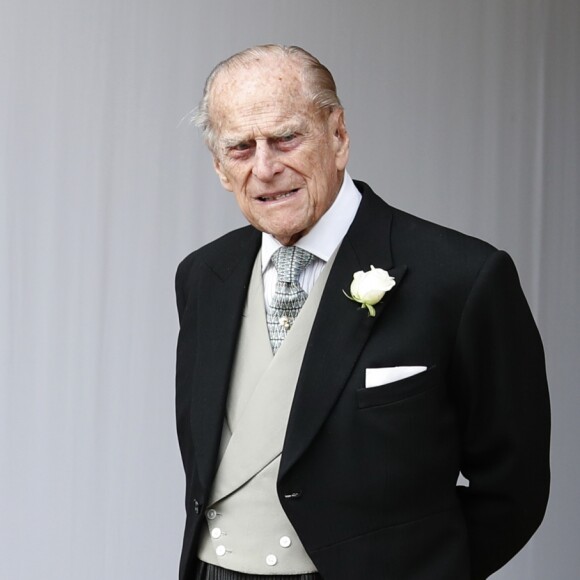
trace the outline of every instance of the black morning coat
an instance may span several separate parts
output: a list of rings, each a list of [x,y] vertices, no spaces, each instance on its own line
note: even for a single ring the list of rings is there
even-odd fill
[[[363,197],[359,210],[340,247],[326,285],[308,343],[289,418],[277,484],[279,501],[324,580],[482,580],[501,567],[526,543],[543,518],[549,489],[549,407],[543,347],[510,257],[486,243],[406,214],[385,204],[365,183],[355,182]],[[252,267],[261,242],[261,234],[250,226],[230,233],[188,256],[180,265],[175,279],[180,326],[177,354],[176,401],[178,435],[186,477],[186,521],[179,580],[192,580],[198,542],[213,481],[238,333]],[[355,272],[372,266],[388,270],[397,283],[376,307],[376,318],[345,297]],[[365,389],[365,368],[425,365],[428,371],[394,383]],[[470,481],[469,487],[456,485],[459,471]]]

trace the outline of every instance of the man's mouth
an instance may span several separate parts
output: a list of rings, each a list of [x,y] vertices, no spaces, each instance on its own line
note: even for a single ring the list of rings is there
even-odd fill
[[[271,202],[280,200],[291,196],[297,192],[300,188],[296,188],[289,191],[285,192],[269,194],[263,196],[259,196],[257,199],[262,202]]]

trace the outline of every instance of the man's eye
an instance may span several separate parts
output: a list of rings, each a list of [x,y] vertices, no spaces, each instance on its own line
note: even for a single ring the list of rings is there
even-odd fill
[[[282,136],[279,140],[281,142],[285,143],[290,142],[296,138],[296,134],[294,133],[291,134]]]
[[[249,149],[250,147],[249,143],[243,142],[233,146],[231,149],[234,151],[245,151]]]

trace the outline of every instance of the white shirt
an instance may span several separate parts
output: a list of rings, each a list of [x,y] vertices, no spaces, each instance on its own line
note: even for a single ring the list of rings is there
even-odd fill
[[[335,200],[332,205],[308,233],[297,241],[295,245],[313,254],[314,258],[300,275],[299,281],[302,288],[309,294],[315,282],[325,265],[342,241],[355,217],[362,197],[347,172],[345,172],[343,183]],[[262,233],[262,240],[261,255],[265,305],[268,313],[275,290],[277,276],[271,258],[275,251],[282,246],[271,234]]]

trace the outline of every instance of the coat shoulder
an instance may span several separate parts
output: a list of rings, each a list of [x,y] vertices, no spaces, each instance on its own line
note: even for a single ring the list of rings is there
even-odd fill
[[[357,186],[363,195],[363,201],[366,207],[365,213],[370,219],[363,225],[364,229],[384,224],[383,230],[388,236],[394,264],[404,263],[410,266],[421,265],[421,269],[426,268],[436,274],[437,270],[444,270],[446,274],[461,273],[469,277],[476,273],[490,257],[499,251],[492,245],[480,239],[414,215],[390,205],[375,193],[366,183],[356,182]],[[377,240],[381,234],[377,232]]]
[[[419,255],[436,263],[451,261],[460,267],[464,266],[468,268],[469,264],[485,262],[497,249],[488,242],[445,226],[437,224],[395,208],[391,208],[393,213],[392,230],[392,238],[393,252],[410,256]]]
[[[207,265],[211,269],[215,269],[219,270],[222,268],[228,269],[228,264],[234,265],[238,259],[239,256],[251,251],[259,245],[260,237],[260,233],[254,228],[250,226],[246,226],[227,233],[192,252],[183,259],[178,266],[177,273],[178,278],[195,268],[201,264]]]

